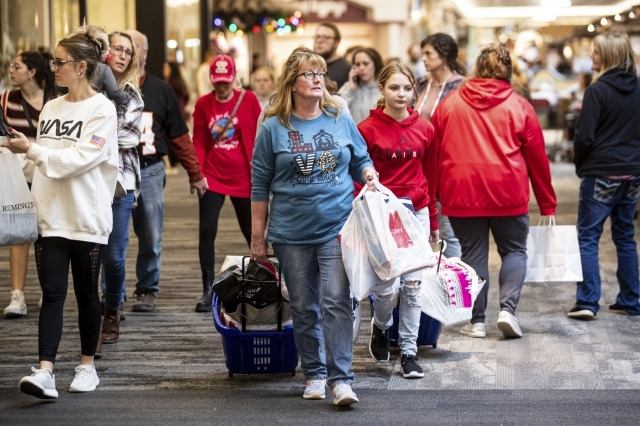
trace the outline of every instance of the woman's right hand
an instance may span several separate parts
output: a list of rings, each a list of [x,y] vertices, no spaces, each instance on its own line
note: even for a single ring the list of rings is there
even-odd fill
[[[27,153],[32,143],[24,134],[15,130],[11,128],[11,133],[14,137],[7,137],[5,142],[1,143],[0,147],[4,147],[13,153],[20,154]]]
[[[252,237],[251,241],[250,254],[250,259],[259,262],[263,262],[267,260],[267,253],[268,245],[265,238],[263,236],[257,237]]]

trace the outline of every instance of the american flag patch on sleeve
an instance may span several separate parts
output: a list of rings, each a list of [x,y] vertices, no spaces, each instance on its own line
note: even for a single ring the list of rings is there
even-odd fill
[[[96,135],[93,135],[90,140],[90,143],[95,145],[99,147],[101,149],[103,149],[105,144],[106,144],[106,140],[103,138]]]

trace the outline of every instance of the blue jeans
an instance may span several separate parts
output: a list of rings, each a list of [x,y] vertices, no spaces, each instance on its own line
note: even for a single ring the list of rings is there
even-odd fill
[[[343,265],[340,245],[337,238],[323,244],[307,245],[273,244],[274,252],[280,263],[290,298],[295,342],[301,358],[301,366],[306,379],[326,379],[329,386],[343,383],[351,384],[356,376],[350,370],[352,362],[352,342],[353,338],[352,311],[349,282]]]
[[[640,177],[630,181],[620,181],[597,177],[583,177],[580,185],[577,227],[583,275],[583,281],[577,283],[576,302],[575,307],[588,309],[595,313],[598,312],[601,293],[601,283],[598,254],[599,241],[603,231],[603,226],[607,218],[610,217],[612,238],[617,250],[618,265],[616,274],[620,288],[615,302],[627,310],[640,311],[639,292],[638,254],[634,235],[635,229],[633,220],[640,191]]]
[[[439,237],[446,242],[446,247],[442,254],[447,258],[455,257],[460,258],[461,254],[461,248],[459,240],[455,235],[449,219],[448,217],[441,214],[441,205],[439,201],[437,203],[438,213],[437,217],[439,228]]]
[[[421,315],[421,304],[420,287],[423,271],[421,270],[401,276],[399,291],[395,285],[381,289],[375,292],[374,311],[375,322],[378,328],[384,331],[393,325],[393,310],[398,303],[398,292],[400,300],[399,307],[398,341],[402,354],[416,356],[418,348],[417,344]],[[430,233],[430,221],[428,208],[424,208],[414,213],[422,224],[428,237]],[[408,286],[404,283],[416,281],[416,285]]]
[[[103,262],[102,289],[105,296],[105,304],[107,309],[112,310],[117,310],[122,302],[126,301],[126,255],[129,242],[129,223],[133,207],[134,199],[134,191],[130,189],[124,197],[114,197],[112,206],[113,218],[113,228],[109,238]]]
[[[166,178],[164,163],[162,161],[141,169],[141,191],[132,213],[134,231],[138,238],[138,253],[136,267],[137,282],[136,287],[136,293],[149,292],[156,296],[158,295],[162,253],[162,239],[164,216],[164,189]]]

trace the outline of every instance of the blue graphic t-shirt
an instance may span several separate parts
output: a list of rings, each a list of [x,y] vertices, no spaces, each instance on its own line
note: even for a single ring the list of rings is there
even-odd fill
[[[323,114],[313,120],[304,120],[292,116],[291,123],[295,131],[282,126],[277,117],[269,117],[260,128],[256,141],[252,164],[252,185],[251,200],[256,201],[268,201],[270,191],[273,195],[270,208],[267,241],[271,243],[302,244],[319,244],[335,239],[351,211],[354,187],[352,177],[360,181],[364,167],[374,167],[366,151],[366,144],[360,135],[352,118],[344,113],[335,118]]]

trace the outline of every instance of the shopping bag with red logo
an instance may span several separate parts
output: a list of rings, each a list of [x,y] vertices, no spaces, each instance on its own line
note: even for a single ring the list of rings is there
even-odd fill
[[[420,222],[410,210],[387,188],[376,182],[377,191],[368,191],[365,186],[353,202],[353,212],[365,245],[370,263],[377,276],[383,281],[388,281],[408,273],[423,269],[436,263],[436,258],[429,244],[427,233]]]

